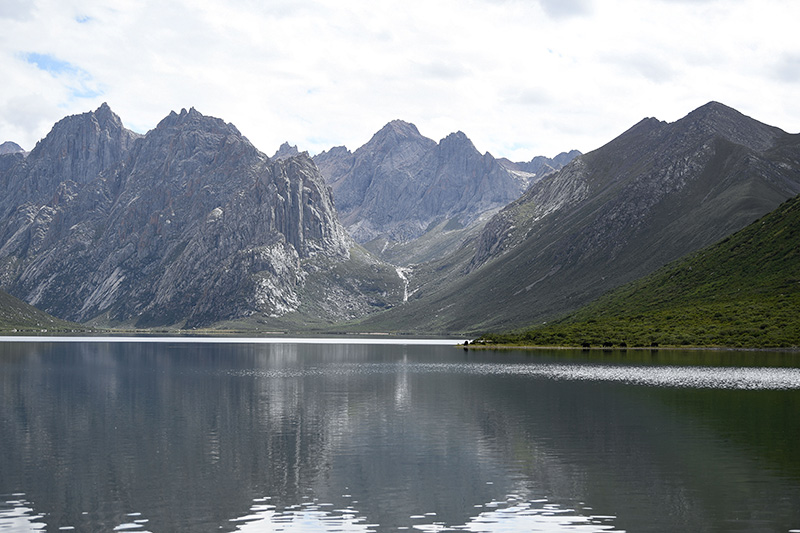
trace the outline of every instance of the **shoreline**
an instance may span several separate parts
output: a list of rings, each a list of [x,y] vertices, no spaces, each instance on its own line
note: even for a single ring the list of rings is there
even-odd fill
[[[623,347],[615,346],[611,347],[593,346],[588,347],[576,346],[563,346],[527,345],[470,343],[469,345],[459,344],[458,346],[465,349],[486,350],[525,350],[529,351],[550,350],[590,351],[609,352],[642,351],[676,350],[685,351],[733,351],[756,352],[775,352],[800,353],[800,347],[738,347],[716,346],[682,346],[674,345]]]

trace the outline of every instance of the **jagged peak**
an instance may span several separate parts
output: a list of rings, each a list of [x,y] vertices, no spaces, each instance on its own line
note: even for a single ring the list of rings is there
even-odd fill
[[[338,146],[334,146],[328,150],[324,150],[317,155],[316,157],[327,155],[332,155],[330,156],[339,155],[350,155],[351,153],[349,149],[343,145]]]
[[[473,151],[478,153],[477,149],[465,133],[459,130],[448,135],[439,142],[440,149],[447,150],[453,150],[457,149]]]
[[[287,142],[283,142],[279,148],[272,157],[272,159],[282,159],[296,156],[300,154],[297,145],[291,145]]]
[[[103,129],[107,129],[111,126],[115,128],[122,128],[122,122],[119,116],[113,112],[108,103],[104,102],[93,112],[94,117]]]
[[[164,119],[162,119],[156,127],[156,130],[175,127],[186,128],[195,128],[210,131],[224,131],[238,136],[243,137],[239,131],[234,125],[223,120],[215,117],[205,115],[191,107],[188,111],[183,107],[178,115],[173,109]]]
[[[439,142],[458,143],[462,144],[467,143],[472,144],[471,140],[468,137],[465,133],[460,130],[449,134]]]
[[[45,146],[51,145],[64,135],[70,135],[85,128],[87,124],[96,124],[96,126],[90,126],[89,132],[96,127],[103,131],[115,134],[126,131],[119,116],[115,114],[107,103],[103,103],[96,110],[67,116],[58,121],[44,138],[39,141],[31,152],[32,155],[37,156]],[[135,135],[131,132],[128,133]]]

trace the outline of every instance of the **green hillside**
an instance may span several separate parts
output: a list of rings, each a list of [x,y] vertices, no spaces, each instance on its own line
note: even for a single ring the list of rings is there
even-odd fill
[[[48,332],[70,330],[78,328],[82,330],[86,327],[58,319],[0,290],[0,334],[11,333],[41,333],[44,329]]]
[[[627,284],[560,320],[528,330],[505,334],[487,334],[482,338],[488,342],[533,345],[654,346],[800,347],[800,197],[795,197],[751,225],[714,245],[683,259],[673,262],[646,278]]]

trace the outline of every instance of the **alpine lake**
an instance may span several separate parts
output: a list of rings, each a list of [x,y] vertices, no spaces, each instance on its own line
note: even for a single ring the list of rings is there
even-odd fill
[[[0,343],[0,532],[58,531],[205,532],[519,531],[800,532],[800,352],[692,351],[464,350],[454,340],[430,341],[375,339],[3,338]]]

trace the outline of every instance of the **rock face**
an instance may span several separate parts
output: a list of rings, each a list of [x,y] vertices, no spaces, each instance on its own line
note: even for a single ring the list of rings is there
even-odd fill
[[[397,120],[391,122],[374,135],[369,142],[352,153],[342,146],[317,155],[314,159],[325,179],[332,187],[342,221],[356,240],[363,243],[382,237],[389,241],[402,242],[419,238],[434,222],[452,220],[462,227],[473,222],[486,212],[501,207],[519,196],[537,176],[508,162],[506,166],[489,154],[480,154],[463,132],[452,133],[438,143],[421,135],[414,125]]]
[[[156,326],[181,324],[190,327],[259,315],[267,319],[295,313],[304,305],[302,295],[307,276],[348,261],[353,243],[337,220],[332,197],[313,162],[304,154],[273,161],[260,152],[232,125],[192,109],[170,114],[143,138],[124,129],[118,117],[104,104],[97,111],[61,120],[24,160],[15,161],[0,177],[15,193],[14,200],[5,200],[0,225],[0,282],[9,292],[54,315],[71,320]],[[367,313],[371,306],[391,306],[391,287],[365,301],[365,295],[351,289],[338,297]],[[403,286],[398,277],[395,298]]]
[[[413,316],[426,316],[424,327],[442,331],[481,331],[529,325],[575,309],[614,287],[649,274],[668,262],[716,242],[776,208],[781,202],[800,193],[800,137],[761,123],[715,101],[670,124],[651,118],[645,119],[603,147],[575,159],[560,171],[537,183],[487,223],[470,252],[441,261],[439,277],[417,276],[430,281],[427,286],[409,288],[420,296],[409,299],[409,306],[387,315],[386,321],[413,327]]]

